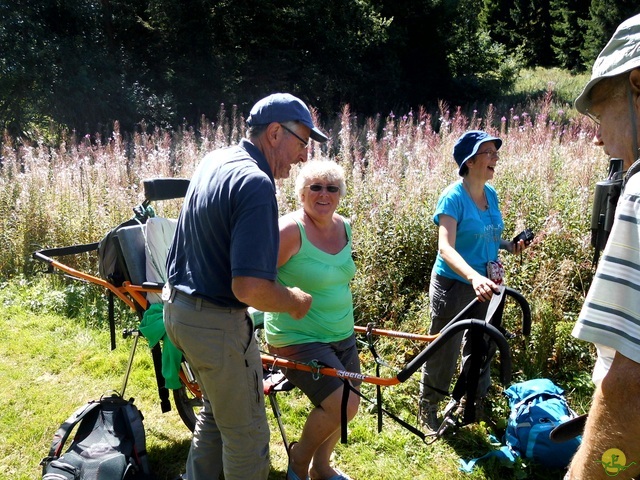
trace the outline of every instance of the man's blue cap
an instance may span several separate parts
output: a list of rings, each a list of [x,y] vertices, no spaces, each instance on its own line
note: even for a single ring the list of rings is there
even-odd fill
[[[248,126],[267,125],[274,122],[278,123],[292,121],[300,122],[311,130],[310,137],[317,142],[326,142],[329,138],[321,132],[314,124],[308,107],[299,98],[287,93],[275,93],[264,98],[257,102],[251,110],[247,122]]]
[[[500,148],[502,144],[502,140],[500,138],[492,136],[483,131],[477,130],[471,130],[464,133],[456,142],[453,152],[454,158],[459,167],[459,174],[461,174],[463,165],[472,157],[476,154],[481,144],[487,142],[492,141],[496,143],[496,149]]]

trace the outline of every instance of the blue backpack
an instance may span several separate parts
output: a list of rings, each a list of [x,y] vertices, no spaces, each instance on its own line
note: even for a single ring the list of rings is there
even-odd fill
[[[564,391],[550,380],[542,378],[530,380],[512,385],[504,393],[508,398],[511,412],[508,421],[505,436],[506,443],[515,454],[552,468],[563,468],[567,466],[580,444],[582,436],[560,443],[553,442],[549,437],[550,432],[557,426],[578,415],[570,408],[564,395]]]

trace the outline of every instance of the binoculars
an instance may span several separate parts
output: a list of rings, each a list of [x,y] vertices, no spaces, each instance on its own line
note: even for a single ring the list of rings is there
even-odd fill
[[[613,224],[617,204],[622,188],[624,172],[623,171],[623,160],[619,158],[610,158],[608,176],[606,180],[596,183],[591,220],[591,244],[597,252],[601,251],[606,244]]]

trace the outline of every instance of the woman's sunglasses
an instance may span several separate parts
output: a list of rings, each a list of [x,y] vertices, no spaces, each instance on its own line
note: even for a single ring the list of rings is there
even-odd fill
[[[328,185],[326,186],[318,184],[312,184],[307,186],[311,191],[315,192],[319,192],[325,189],[330,193],[336,193],[339,191],[339,187],[335,185]]]

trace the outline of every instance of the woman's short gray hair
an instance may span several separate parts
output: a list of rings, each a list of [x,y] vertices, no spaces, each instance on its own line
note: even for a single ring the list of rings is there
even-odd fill
[[[295,184],[295,189],[299,199],[300,199],[304,189],[312,180],[322,180],[328,184],[337,185],[339,188],[340,197],[344,197],[346,193],[345,173],[343,167],[331,160],[312,160],[305,163],[299,171]]]

